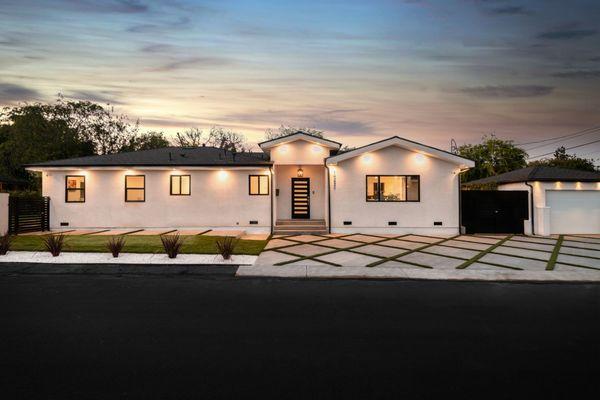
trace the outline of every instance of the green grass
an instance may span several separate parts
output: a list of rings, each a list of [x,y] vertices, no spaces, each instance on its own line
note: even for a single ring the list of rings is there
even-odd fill
[[[63,251],[70,252],[109,252],[106,246],[106,244],[110,236],[102,236],[85,235],[81,236],[65,236],[65,246]],[[152,236],[125,236],[126,242],[123,253],[165,253],[159,235]],[[181,236],[185,240],[180,253],[195,254],[219,254],[215,244],[219,237],[198,235],[193,236]],[[42,237],[34,235],[15,236],[11,246],[11,250],[18,251],[45,251]],[[233,254],[259,255],[268,241],[244,240],[240,240]]]

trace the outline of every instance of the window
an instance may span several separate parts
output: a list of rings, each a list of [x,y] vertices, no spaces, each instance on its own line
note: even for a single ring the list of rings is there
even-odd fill
[[[366,180],[366,201],[371,202],[420,202],[420,177],[417,175],[367,175]]]
[[[145,202],[145,175],[125,175],[125,202]]]
[[[66,176],[66,184],[65,201],[68,203],[74,203],[85,202],[85,176]]]
[[[269,175],[249,175],[249,195],[269,195]]]
[[[191,175],[171,175],[170,179],[170,195],[176,195],[187,196],[191,194]]]

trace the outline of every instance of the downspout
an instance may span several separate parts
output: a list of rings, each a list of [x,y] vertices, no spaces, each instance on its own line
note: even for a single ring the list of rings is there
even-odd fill
[[[530,199],[531,219],[531,235],[535,235],[535,217],[534,201],[533,186],[527,181],[525,181],[525,185],[529,187],[530,189]]]
[[[459,170],[458,177],[458,218],[459,230],[459,234],[463,235],[462,228],[462,194],[461,177],[461,173]]]
[[[324,165],[327,171],[327,197],[328,225],[328,233],[331,233],[331,209],[330,188],[330,171],[329,167],[326,163],[326,161],[325,160]]]
[[[270,196],[270,201],[271,199],[270,206],[270,232],[272,236],[274,232],[273,222],[274,218],[273,211],[273,205],[274,199],[273,195],[274,189],[274,173],[273,166],[269,166],[270,174],[271,185]]]

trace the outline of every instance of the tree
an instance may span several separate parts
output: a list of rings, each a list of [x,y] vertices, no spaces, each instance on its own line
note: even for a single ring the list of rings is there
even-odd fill
[[[221,127],[212,127],[206,142],[207,146],[211,146],[234,152],[244,152],[249,151],[246,138],[243,134],[234,132],[228,129],[225,129]]]
[[[130,139],[129,145],[123,146],[119,152],[130,151],[149,150],[167,147],[171,144],[165,137],[163,132],[150,131],[142,134],[139,134]]]
[[[566,168],[593,172],[598,170],[596,167],[593,159],[582,158],[575,155],[568,155],[564,146],[560,146],[554,153],[552,158],[533,161],[528,164],[530,166],[546,166]]]
[[[282,124],[277,130],[270,128],[266,129],[264,136],[266,140],[270,140],[289,135],[295,133],[299,131],[315,136],[320,137],[324,137],[324,131],[318,130],[314,128],[299,128],[290,126],[286,126]]]
[[[463,182],[479,179],[526,167],[526,163],[527,153],[522,149],[515,146],[513,141],[499,139],[494,135],[482,137],[482,143],[473,145],[471,144],[463,145],[458,148],[458,154],[475,162],[475,167],[464,173],[462,178]]]
[[[186,129],[183,133],[177,132],[175,137],[174,142],[176,146],[185,147],[198,147],[205,143],[203,139],[203,132],[200,128],[193,127],[192,128]]]

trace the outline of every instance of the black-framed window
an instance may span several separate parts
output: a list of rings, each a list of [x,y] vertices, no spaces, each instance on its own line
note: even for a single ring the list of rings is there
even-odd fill
[[[366,175],[366,202],[420,202],[420,176],[416,175]]]
[[[269,175],[249,175],[249,195],[269,195],[270,191],[269,186]]]
[[[145,202],[145,175],[125,175],[125,202]]]
[[[179,196],[187,196],[191,195],[191,175],[170,175],[170,195]]]
[[[65,202],[70,203],[81,203],[85,202],[85,176],[81,175],[67,175],[65,178]]]

